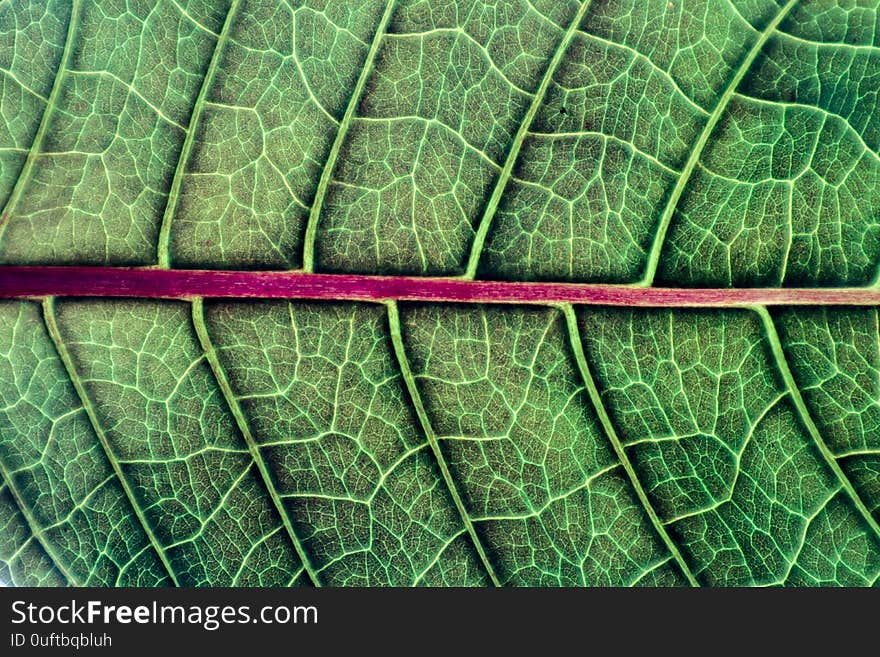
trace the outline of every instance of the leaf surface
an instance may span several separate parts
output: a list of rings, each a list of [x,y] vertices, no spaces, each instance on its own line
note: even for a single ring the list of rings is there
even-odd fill
[[[555,1],[545,0],[174,1],[117,3],[51,0],[0,6],[0,265],[143,266],[131,274],[147,282],[168,269],[236,270],[210,293],[173,292],[162,298],[9,294],[0,304],[0,581],[15,585],[287,586],[875,585],[880,579],[880,340],[875,298],[880,239],[880,4],[795,0]],[[287,299],[248,299],[244,274],[260,270],[316,275]],[[568,281],[623,306],[571,305],[516,284]],[[743,287],[788,289],[791,306],[736,301]],[[435,292],[447,284],[454,302],[424,302],[404,275],[429,276]],[[841,288],[856,306],[798,305],[819,287]],[[640,307],[639,287],[671,290],[659,308]],[[509,294],[476,286],[472,279],[507,282]]]

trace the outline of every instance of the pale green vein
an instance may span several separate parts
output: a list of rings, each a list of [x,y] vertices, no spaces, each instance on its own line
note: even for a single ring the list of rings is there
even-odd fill
[[[488,48],[477,40],[462,27],[457,26],[455,27],[438,27],[428,30],[420,32],[399,32],[387,35],[390,38],[413,38],[422,40],[426,37],[438,34],[451,34],[464,40],[478,49],[488,65],[490,70],[503,79],[505,83],[518,93],[525,96],[532,96],[532,93],[516,84],[494,61]]]
[[[170,257],[171,223],[179,205],[180,189],[191,154],[206,97],[212,87],[222,53],[229,38],[230,30],[240,4],[240,0],[232,0],[219,36],[216,41],[210,62],[204,77],[193,108],[180,154],[178,158],[161,224],[158,238],[157,253],[158,267],[167,269],[171,266]]]
[[[20,79],[16,73],[12,70],[2,66],[0,66],[0,73],[8,77],[22,89],[33,96],[40,100],[45,104],[48,100],[48,98],[42,95]]]
[[[249,453],[257,466],[265,486],[280,517],[291,542],[304,568],[315,586],[321,586],[321,583],[302,543],[293,528],[291,519],[283,502],[272,481],[271,474],[251,431],[245,415],[230,385],[206,326],[202,299],[198,298],[192,301],[192,321],[203,351],[226,402],[247,445]]]
[[[95,409],[75,366],[72,358],[62,337],[56,321],[53,297],[46,297],[42,304],[44,322],[56,351],[64,366],[95,433],[98,438],[106,457],[111,465],[135,515],[175,586],[181,586],[165,552],[150,526],[124,473],[120,463],[116,457],[99,420]]]
[[[589,491],[596,480],[621,467],[619,463],[612,464],[594,472],[572,488],[557,495],[548,496],[540,506],[536,507],[530,503],[528,510],[521,513],[483,515],[473,519],[477,522],[524,520],[542,516],[548,509],[559,502],[569,499],[578,493],[585,490]]]
[[[153,102],[137,88],[133,82],[128,82],[122,78],[110,71],[102,70],[69,70],[68,75],[74,76],[108,78],[126,89],[128,95],[133,96],[145,105],[163,121],[167,124],[183,132],[186,132],[186,127],[166,114],[164,110],[158,105]]]
[[[620,440],[602,401],[589,367],[583,348],[576,316],[573,307],[569,304],[561,305],[566,321],[569,339],[578,367],[594,409],[606,434],[636,493],[655,530],[687,579],[691,586],[697,587],[699,584],[677,546],[669,535],[653,507]]]
[[[869,54],[880,53],[880,47],[870,44],[848,43],[840,41],[820,41],[803,37],[792,33],[780,30],[780,34],[785,36],[785,38],[818,49],[829,48],[835,48],[843,50],[863,51]]]
[[[52,112],[55,107],[61,88],[65,70],[69,67],[74,48],[75,35],[77,28],[80,4],[79,0],[73,0],[68,28],[58,70],[53,81],[53,85],[43,111],[39,125],[24,163],[5,206],[0,214],[0,241],[30,179],[35,162],[40,153]]]
[[[823,458],[838,480],[856,508],[867,524],[873,531],[877,539],[880,540],[880,527],[868,509],[853,485],[841,468],[835,456],[823,439],[819,430],[811,416],[789,367],[782,344],[769,311],[763,305],[753,308],[761,319],[772,353],[775,364],[786,386],[801,420],[817,447]]]
[[[267,534],[263,536],[257,541],[254,542],[242,558],[241,562],[236,572],[231,581],[231,586],[234,587],[239,586],[238,582],[245,570],[250,559],[256,551],[268,542],[268,540],[281,531],[281,526],[275,528]]]
[[[341,149],[346,138],[373,67],[383,36],[386,31],[395,7],[395,0],[389,0],[378,25],[358,79],[352,93],[323,168],[321,174],[307,222],[303,247],[303,271],[308,272],[314,271],[314,256],[316,236],[321,213]]]
[[[32,515],[28,506],[24,503],[24,499],[6,468],[1,458],[0,460],[0,482],[5,483],[14,501],[30,530],[32,535],[49,558],[68,583],[73,586],[81,586],[85,584],[77,580],[67,569],[50,544],[46,539],[36,520]]]
[[[633,588],[639,586],[639,583],[652,573],[661,568],[667,564],[671,561],[673,561],[673,557],[667,557],[649,568],[633,580],[628,586]]]
[[[502,169],[476,231],[463,278],[472,280],[476,275],[480,258],[488,232],[513,169],[531,125],[541,106],[558,67],[562,61],[570,43],[577,31],[578,27],[591,3],[590,0],[583,0],[580,8],[571,21],[558,45],[554,54],[544,73],[539,86],[513,140]]]
[[[773,108],[797,108],[820,115],[825,121],[829,118],[835,119],[842,123],[844,130],[856,140],[862,149],[871,159],[880,162],[880,148],[868,144],[862,134],[853,124],[849,118],[840,112],[834,110],[799,102],[760,98],[736,92],[735,96],[743,102],[769,106]],[[818,135],[813,147],[818,140]]]
[[[880,448],[866,448],[862,449],[857,449],[841,452],[837,452],[836,458],[839,459],[849,458],[859,456],[880,456]]]
[[[798,538],[798,542],[795,550],[790,559],[785,572],[778,580],[775,584],[784,584],[790,577],[791,573],[798,564],[804,549],[809,545],[807,538],[812,524],[816,519],[825,509],[835,496],[839,494],[841,488],[839,487],[830,491],[825,498],[816,508],[814,512],[804,518],[804,525]]]
[[[688,184],[706,145],[717,124],[727,107],[736,90],[769,39],[799,0],[789,0],[763,30],[737,69],[734,75],[724,90],[695,143],[670,195],[658,223],[656,232],[649,252],[644,275],[639,284],[643,286],[652,286],[655,278],[665,237],[684,190]]]
[[[401,332],[399,315],[396,302],[392,301],[387,303],[389,328],[394,353],[411,400],[422,429],[434,455],[454,504],[489,577],[495,586],[502,586],[498,578],[461,498],[455,481],[451,474],[424,406],[407,358]]]
[[[413,582],[413,587],[419,586],[424,579],[428,572],[438,564],[439,564],[447,549],[459,538],[466,533],[466,529],[460,529],[448,539],[438,551],[431,561],[427,564],[415,578]]]

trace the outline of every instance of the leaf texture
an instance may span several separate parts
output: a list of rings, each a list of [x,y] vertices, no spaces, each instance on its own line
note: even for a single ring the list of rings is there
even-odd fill
[[[212,299],[62,298],[0,300],[0,582],[18,585],[183,586],[755,586],[876,585],[880,579],[880,334],[876,307],[617,308],[546,303],[521,304]],[[200,0],[127,3],[49,0],[0,3],[0,265],[132,266],[588,283],[679,288],[843,287],[873,289],[880,253],[880,4],[793,0],[657,1],[445,0]]]

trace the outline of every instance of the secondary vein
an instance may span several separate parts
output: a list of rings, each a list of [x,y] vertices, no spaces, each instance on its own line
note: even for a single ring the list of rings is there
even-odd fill
[[[21,170],[16,180],[11,193],[0,215],[0,240],[2,240],[6,227],[14,213],[28,183],[36,160],[42,149],[42,145],[50,119],[60,93],[65,70],[69,68],[70,61],[72,56],[79,16],[80,0],[73,0],[65,41],[58,69],[36,133]]]
[[[584,0],[568,26],[543,76],[536,92],[515,136],[490,198],[477,228],[463,278],[470,279],[475,278],[480,258],[488,232],[504,191],[509,180],[520,151],[530,127],[542,104],[556,71],[577,31],[578,27],[591,3],[590,0]]]
[[[177,576],[164,549],[158,540],[143,512],[102,427],[93,404],[77,371],[73,360],[61,335],[56,321],[53,297],[48,297],[42,301],[43,316],[45,325],[58,355],[64,366],[95,433],[98,438],[106,457],[123,489],[133,511],[174,585],[180,586]]]
[[[424,434],[431,448],[453,502],[486,571],[494,586],[498,587],[502,585],[471,520],[438,443],[436,434],[426,412],[413,376],[405,350],[401,333],[399,315],[396,303],[392,301],[387,304],[389,326],[393,349],[399,365],[401,373]]]
[[[684,190],[687,186],[706,145],[711,135],[737,89],[766,43],[799,0],[789,0],[763,30],[741,63],[719,99],[696,141],[669,197],[659,221],[654,239],[651,246],[641,284],[645,286],[653,285],[667,231]]]
[[[307,272],[314,271],[314,255],[316,236],[321,213],[341,149],[353,120],[354,115],[373,67],[383,36],[386,32],[395,7],[395,0],[389,0],[373,38],[370,48],[338,129],[321,174],[307,222],[303,247],[303,269]]]
[[[698,582],[677,546],[668,533],[652,505],[619,438],[608,413],[601,399],[584,352],[576,317],[572,304],[566,304],[561,307],[565,317],[569,339],[581,377],[586,387],[589,397],[606,435],[626,473],[636,494],[656,531],[692,587],[700,587]]]
[[[213,84],[221,55],[228,40],[231,27],[240,4],[240,0],[233,0],[225,18],[220,34],[217,38],[209,65],[196,98],[182,147],[178,158],[160,228],[157,249],[157,260],[160,268],[167,268],[171,267],[170,254],[171,225],[179,203],[180,189],[193,146],[206,97]]]
[[[0,459],[0,482],[5,483],[9,490],[33,537],[54,565],[71,586],[82,586],[85,585],[70,573],[54,550],[53,546],[46,540],[38,523],[31,513],[15,483]]]
[[[801,420],[817,447],[823,459],[836,477],[861,516],[871,529],[879,541],[880,539],[880,527],[851,482],[840,466],[834,454],[825,442],[805,403],[788,364],[781,341],[772,318],[766,307],[759,306],[754,309],[761,319],[771,350],[774,362],[786,386]]]
[[[291,542],[307,574],[315,586],[321,586],[321,582],[301,541],[294,531],[290,517],[271,479],[271,474],[251,431],[245,415],[230,385],[207,329],[204,319],[203,301],[200,297],[192,301],[192,320],[203,351],[225,400],[247,445],[249,453],[257,466],[266,489],[280,517]]]

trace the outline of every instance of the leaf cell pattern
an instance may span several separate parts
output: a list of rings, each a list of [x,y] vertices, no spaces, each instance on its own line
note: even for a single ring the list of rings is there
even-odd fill
[[[0,302],[0,582],[18,585],[618,586],[875,585],[880,579],[880,334],[876,308],[631,309],[462,304],[42,298]],[[880,4],[799,0],[649,1],[453,0],[175,0],[114,2],[0,2],[0,265],[122,265],[615,283],[675,287],[874,286],[880,253]]]

